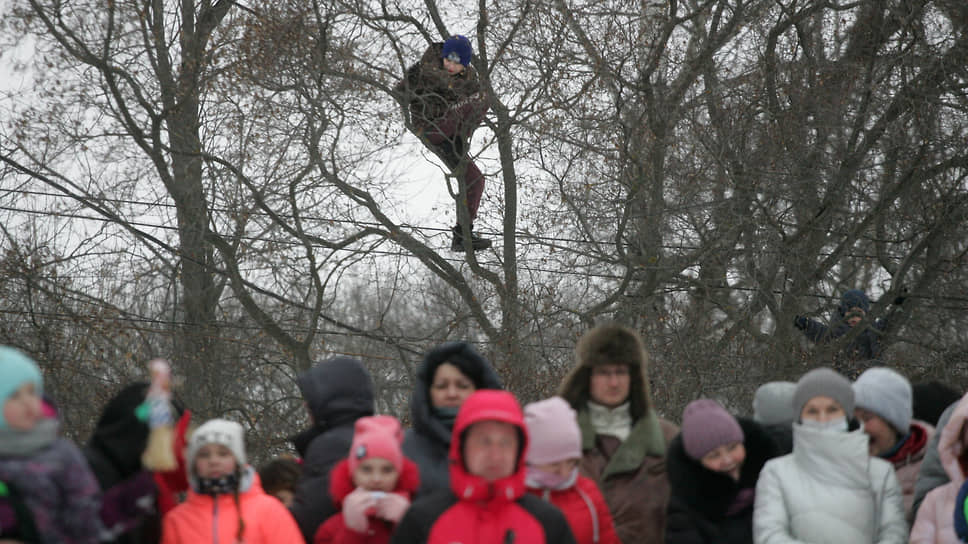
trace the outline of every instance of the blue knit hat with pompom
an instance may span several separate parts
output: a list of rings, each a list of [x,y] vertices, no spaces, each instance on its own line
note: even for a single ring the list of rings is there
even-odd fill
[[[446,40],[443,45],[441,58],[450,60],[466,66],[470,64],[473,51],[471,43],[469,39],[462,35],[454,35]]]

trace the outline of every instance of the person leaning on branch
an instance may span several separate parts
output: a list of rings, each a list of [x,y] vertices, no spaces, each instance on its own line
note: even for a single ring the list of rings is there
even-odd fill
[[[483,120],[489,106],[487,93],[482,90],[476,70],[471,65],[473,50],[470,41],[462,35],[455,35],[445,41],[431,44],[418,62],[407,69],[405,76],[394,88],[408,106],[412,126],[422,143],[439,157],[459,180],[466,198],[464,203],[458,202],[457,211],[458,222],[452,229],[452,251],[465,250],[465,234],[469,234],[470,248],[475,251],[491,248],[491,240],[475,235],[472,230],[485,185],[485,178],[468,154],[471,135]],[[466,203],[466,220],[461,208]]]

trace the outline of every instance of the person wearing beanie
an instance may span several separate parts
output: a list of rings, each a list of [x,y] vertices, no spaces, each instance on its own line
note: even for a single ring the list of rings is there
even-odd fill
[[[410,67],[394,89],[402,102],[408,106],[409,116],[408,124],[426,147],[440,157],[458,180],[459,189],[451,193],[458,197],[457,214],[457,225],[452,228],[451,251],[480,251],[492,246],[491,240],[477,235],[473,230],[485,184],[484,176],[472,160],[468,149],[473,133],[483,120],[489,107],[488,95],[482,88],[476,71],[471,64],[473,52],[470,40],[463,35],[454,35],[443,42],[431,43],[420,61]]]
[[[861,423],[870,440],[870,454],[886,460],[894,466],[902,490],[907,521],[913,521],[912,507],[916,482],[930,440],[934,433],[934,428],[929,424],[913,420],[912,398],[912,387],[905,377],[893,370],[882,367],[874,367],[861,374],[853,385],[855,396],[855,416]]]
[[[621,544],[615,532],[611,514],[595,481],[579,473],[578,466],[582,456],[581,443],[581,433],[577,423],[575,411],[561,397],[553,397],[545,400],[529,404],[524,407],[524,416],[530,439],[530,444],[526,461],[527,465],[526,482],[528,491],[546,500],[561,510],[568,521],[577,544]]]
[[[320,362],[298,376],[296,382],[308,408],[311,426],[291,439],[303,462],[303,468],[295,489],[291,511],[297,522],[306,542],[312,542],[319,526],[338,511],[329,495],[330,485],[329,478],[333,468],[348,453],[354,434],[354,422],[360,418],[374,415],[374,395],[371,375],[360,360],[343,356],[336,356]]]
[[[948,482],[934,488],[928,492],[917,510],[910,537],[911,544],[951,544],[962,542],[957,531],[963,524],[966,513],[963,489],[968,475],[968,405],[968,393],[956,405],[939,433],[937,450],[940,462],[948,478]]]
[[[398,420],[392,416],[378,415],[356,420],[354,437],[348,456],[335,467],[330,477],[330,494],[340,511],[320,526],[314,538],[314,544],[358,543],[363,544],[387,544],[396,525],[410,505],[410,501],[419,484],[418,466],[403,456],[401,448],[403,434]]]
[[[416,499],[399,524],[391,540],[393,544],[472,542],[486,543],[571,544],[575,542],[568,523],[560,510],[526,491],[527,458],[529,450],[529,433],[518,401],[509,391],[481,390],[470,395],[462,405],[454,424],[454,437],[449,452],[450,488]]]
[[[489,362],[467,342],[446,342],[428,351],[417,368],[414,388],[410,401],[410,412],[412,427],[406,431],[403,446],[403,453],[418,465],[420,477],[420,487],[417,493],[418,497],[443,489],[449,489],[448,453],[450,448],[452,430],[458,411],[466,399],[476,391],[484,389],[502,389],[501,381]]]
[[[907,526],[899,484],[892,466],[886,461],[869,455],[869,437],[849,417],[856,407],[853,386],[846,377],[828,368],[818,368],[805,373],[798,382],[793,397],[793,407],[799,418],[793,425],[794,448],[792,453],[766,462],[756,486],[753,522],[754,542],[761,544],[792,541],[818,543],[861,542],[882,544],[907,542]]]
[[[651,402],[648,375],[648,357],[641,336],[635,331],[615,323],[607,323],[595,327],[584,334],[576,344],[576,366],[565,376],[558,393],[575,410],[582,437],[582,460],[579,467],[582,473],[596,481],[603,493],[612,513],[616,531],[621,541],[649,544],[663,542],[669,490],[665,467],[667,445],[679,431],[674,424],[658,416]]]
[[[683,412],[681,432],[670,444],[667,463],[671,494],[669,502],[665,541],[670,544],[687,543],[750,543],[753,539],[752,521],[756,482],[765,463],[780,453],[778,447],[768,432],[759,424],[751,420],[734,418],[719,403],[710,399],[699,399],[688,404]]]
[[[212,419],[199,426],[190,436],[186,452],[190,486],[186,501],[167,513],[162,522],[162,544],[191,544],[202,542],[217,544],[257,544],[302,542],[298,526],[286,508],[276,499],[264,493],[257,472],[248,464],[244,443],[244,432],[241,424],[223,419]]]
[[[773,438],[779,447],[781,454],[791,453],[793,448],[792,437],[792,424],[797,418],[792,406],[792,399],[797,384],[787,381],[774,381],[760,385],[754,394],[753,407],[753,421],[761,425]]]
[[[879,358],[882,351],[881,339],[889,325],[889,320],[885,318],[875,319],[869,326],[865,324],[862,331],[856,334],[851,334],[856,326],[864,324],[870,310],[870,301],[864,290],[852,289],[843,293],[837,309],[837,318],[830,326],[800,315],[795,316],[794,325],[812,342],[820,344],[830,343],[850,334],[852,337],[839,355],[849,363]],[[898,309],[907,297],[902,295],[896,297],[893,302]]]
[[[0,402],[2,409],[0,420],[0,489],[0,541],[38,542],[44,544],[74,543],[93,544],[99,541],[99,487],[80,450],[69,440],[59,437],[59,423],[55,416],[45,414],[43,403],[43,377],[37,364],[23,352],[9,346],[0,346]]]

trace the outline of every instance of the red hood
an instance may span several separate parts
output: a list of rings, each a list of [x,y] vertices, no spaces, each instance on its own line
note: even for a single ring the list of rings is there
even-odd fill
[[[528,443],[528,435],[520,405],[510,392],[495,390],[480,390],[471,395],[463,404],[458,414],[453,430],[449,453],[451,489],[459,499],[481,501],[501,500],[514,501],[525,494],[526,458]],[[516,471],[510,476],[488,483],[484,478],[470,474],[466,471],[462,458],[463,433],[471,425],[481,421],[497,421],[514,425],[519,430],[522,441],[518,456]]]
[[[341,509],[344,498],[356,488],[352,481],[352,477],[347,459],[342,459],[332,470],[330,474],[330,495],[334,503]],[[416,464],[404,457],[402,469],[395,488],[392,492],[410,499],[419,487],[419,472]]]

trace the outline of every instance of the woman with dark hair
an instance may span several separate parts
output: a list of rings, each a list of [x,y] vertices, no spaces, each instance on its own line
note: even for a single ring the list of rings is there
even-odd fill
[[[420,486],[417,497],[439,489],[449,489],[449,469],[447,459],[451,441],[451,434],[457,414],[464,401],[478,389],[502,389],[501,381],[488,361],[466,342],[447,342],[434,348],[427,353],[417,370],[416,385],[411,397],[411,417],[413,427],[406,432],[403,447],[404,454],[418,465],[420,477]]]

